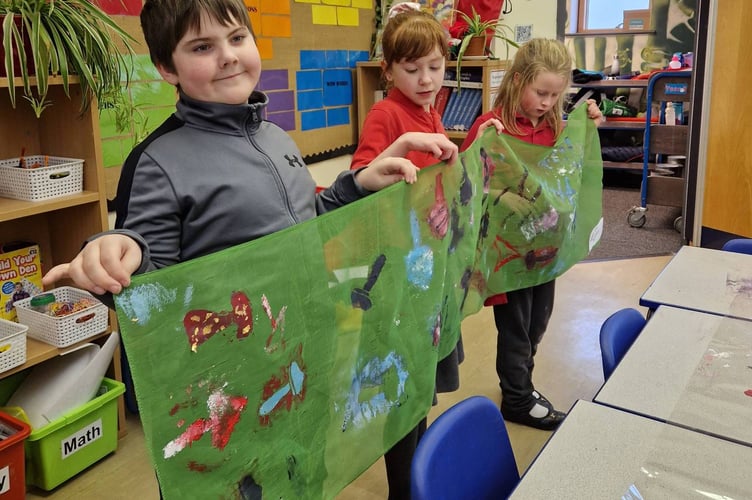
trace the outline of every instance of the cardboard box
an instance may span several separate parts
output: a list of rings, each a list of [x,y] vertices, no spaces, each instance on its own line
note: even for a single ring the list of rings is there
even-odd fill
[[[16,311],[13,302],[42,292],[42,271],[39,246],[33,243],[21,242],[4,244],[0,249],[0,289],[0,318],[16,321],[17,317]]]
[[[650,9],[640,9],[638,10],[624,10],[623,25],[623,29],[628,31],[633,30],[646,30],[650,29]]]

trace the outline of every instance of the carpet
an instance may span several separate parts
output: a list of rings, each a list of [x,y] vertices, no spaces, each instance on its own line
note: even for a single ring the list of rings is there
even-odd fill
[[[600,242],[585,260],[617,259],[671,254],[677,251],[683,244],[681,234],[674,229],[674,221],[681,213],[681,208],[652,205],[648,205],[646,224],[640,228],[630,227],[627,218],[629,210],[634,206],[640,206],[640,190],[626,187],[603,187],[603,207],[604,227]]]

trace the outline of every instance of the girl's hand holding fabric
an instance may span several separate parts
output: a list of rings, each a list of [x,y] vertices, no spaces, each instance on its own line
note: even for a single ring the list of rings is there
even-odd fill
[[[594,120],[597,127],[605,121],[605,119],[595,100],[591,99],[586,100],[587,106],[587,114],[590,119]]]
[[[477,134],[479,136],[484,132],[486,128],[492,126],[496,129],[497,135],[502,133],[504,129],[503,125],[500,120],[494,118],[490,118],[479,126]]]
[[[388,157],[405,157],[409,151],[420,151],[432,154],[437,160],[452,163],[456,161],[458,154],[458,146],[448,138],[445,134],[437,133],[413,132],[407,132],[403,134],[376,158],[377,159]]]

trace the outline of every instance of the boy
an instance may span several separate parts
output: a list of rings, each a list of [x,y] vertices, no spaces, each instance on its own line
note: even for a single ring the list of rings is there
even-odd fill
[[[46,287],[67,276],[78,286],[97,294],[118,293],[130,283],[130,276],[204,255],[272,233],[377,191],[402,179],[411,184],[417,179],[417,168],[405,158],[381,157],[362,170],[342,172],[331,187],[314,196],[315,183],[302,162],[300,151],[285,132],[260,117],[269,99],[254,89],[260,77],[261,62],[243,0],[146,0],[140,17],[151,59],[164,79],[179,89],[178,110],[126,158],[118,188],[116,229],[93,236],[72,262],[53,267],[42,280]],[[411,143],[411,147],[431,151],[441,157],[448,150],[456,157],[456,147],[450,140],[433,135]]]

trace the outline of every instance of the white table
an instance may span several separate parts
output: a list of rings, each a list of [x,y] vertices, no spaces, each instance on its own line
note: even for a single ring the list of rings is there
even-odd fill
[[[594,401],[752,446],[752,334],[752,322],[661,305],[656,311],[615,370],[595,397]]]
[[[640,304],[653,310],[662,304],[711,313],[752,320],[752,255],[749,255],[691,246],[683,246],[675,256],[670,260],[662,271],[640,298]]]
[[[752,499],[752,482],[749,477],[752,449],[741,445],[590,402],[579,400],[528,469],[510,498],[515,499],[656,499],[703,498]]]

